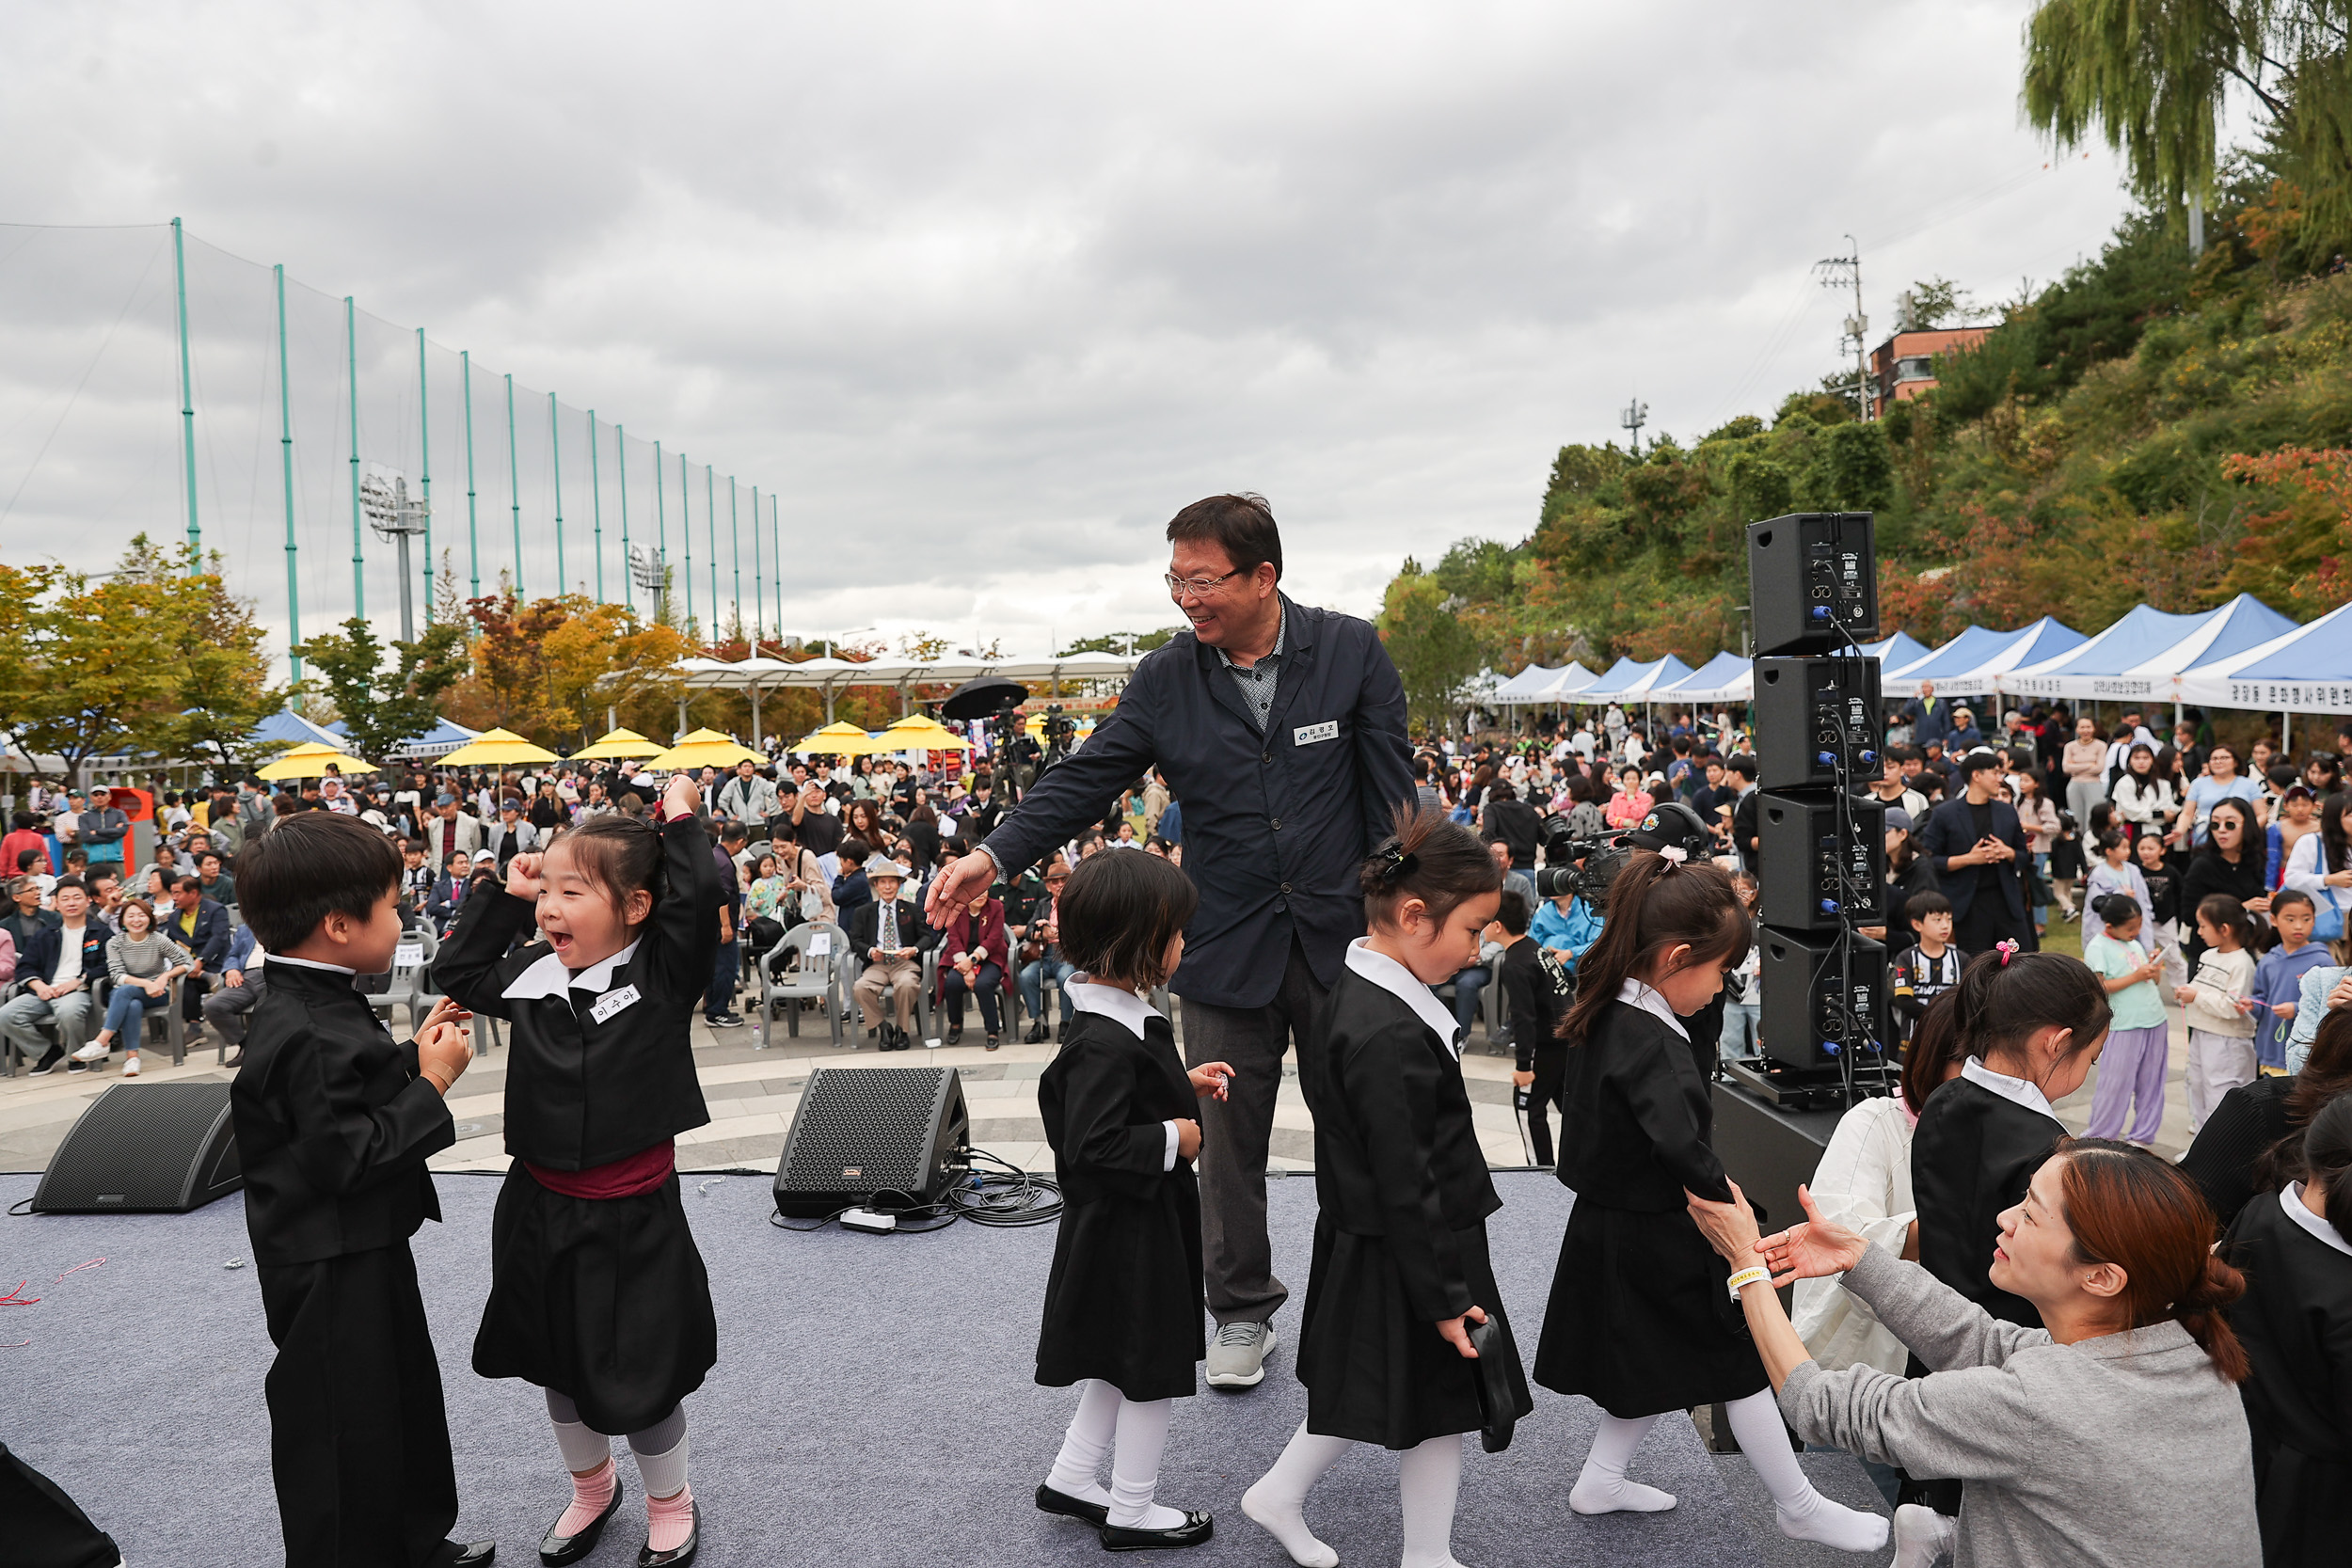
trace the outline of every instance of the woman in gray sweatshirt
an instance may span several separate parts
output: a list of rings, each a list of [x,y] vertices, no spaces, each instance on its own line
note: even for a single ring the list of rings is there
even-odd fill
[[[106,958],[113,986],[103,1029],[74,1055],[74,1071],[106,1060],[119,1037],[128,1040],[124,1077],[139,1076],[138,1053],[145,1013],[167,1005],[172,980],[189,970],[194,958],[185,949],[155,929],[153,913],[148,905],[133,898],[122,905],[119,917],[123,927],[107,943]]]
[[[2045,1326],[2029,1330],[1996,1319],[1925,1272],[1822,1217],[1800,1188],[1808,1221],[1760,1241],[1752,1211],[1736,1190],[1730,1205],[1691,1197],[1691,1212],[1732,1267],[1742,1307],[1788,1421],[1804,1438],[1965,1484],[1958,1526],[1922,1507],[1897,1511],[1898,1561],[1927,1561],[1940,1533],[1960,1568],[2058,1568],[2090,1562],[2146,1568],[2245,1568],[2261,1560],[2249,1427],[2235,1384],[2248,1375],[2248,1358],[2219,1310],[2245,1289],[2238,1273],[2211,1253],[2215,1224],[2198,1190],[2170,1164],[2125,1143],[2068,1138],[2038,1170],[2024,1201],[2002,1213],[1991,1281],[2035,1305]],[[1909,1381],[1861,1365],[1827,1372],[1809,1357],[1774,1293],[1775,1284],[1836,1275],[1931,1370]]]

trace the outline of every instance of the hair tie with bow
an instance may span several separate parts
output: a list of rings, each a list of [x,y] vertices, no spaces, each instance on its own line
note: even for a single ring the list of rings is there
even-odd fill
[[[1995,943],[1995,949],[2000,955],[2001,967],[2007,967],[2010,959],[2020,949],[2021,944],[2014,939],[2003,939]]]

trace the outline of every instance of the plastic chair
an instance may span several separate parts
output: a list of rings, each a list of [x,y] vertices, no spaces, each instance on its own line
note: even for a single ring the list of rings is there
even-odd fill
[[[389,1023],[395,1008],[405,1006],[409,1009],[412,1030],[419,1016],[417,1002],[419,988],[423,984],[437,945],[428,930],[411,929],[403,932],[397,946],[386,990],[366,995],[370,1007]]]
[[[165,1046],[171,1053],[173,1066],[177,1067],[184,1064],[186,1045],[184,1021],[181,1018],[185,976],[176,976],[169,982],[169,989],[162,1007],[143,1008],[140,1022],[139,1047],[144,1050],[151,1043],[153,1028],[160,1019],[164,1026]]]
[[[760,999],[756,1049],[765,1050],[771,1045],[774,1005],[783,1001],[788,1037],[798,1038],[802,999],[822,997],[834,1045],[841,1044],[843,981],[839,957],[846,947],[846,937],[839,927],[826,923],[808,923],[787,931],[780,942],[761,956],[758,965]],[[798,954],[802,964],[779,975],[771,968],[773,960]],[[826,952],[811,951],[818,936],[826,940]]]

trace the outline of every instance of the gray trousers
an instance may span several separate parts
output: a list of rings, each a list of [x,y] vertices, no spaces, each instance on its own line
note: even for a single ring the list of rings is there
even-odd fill
[[[95,1032],[99,1020],[92,991],[87,987],[46,1001],[26,991],[0,1006],[0,1034],[28,1056],[37,1059],[47,1051],[51,1042],[40,1028],[45,1024],[54,1027],[56,1044],[69,1053],[85,1044]]]
[[[202,1020],[212,1025],[228,1044],[242,1045],[248,1023],[247,1015],[258,1003],[266,987],[265,977],[258,971],[245,972],[244,984],[232,987],[225,984],[201,1000]]]
[[[1315,1015],[1328,991],[1317,982],[1295,937],[1279,987],[1272,1002],[1259,1008],[1232,1008],[1180,999],[1187,1066],[1223,1060],[1234,1069],[1225,1101],[1204,1097],[1199,1102],[1203,1137],[1198,1166],[1201,1203],[1206,1303],[1218,1323],[1268,1322],[1286,1301],[1289,1291],[1274,1275],[1267,1227],[1266,1169],[1270,1136],[1286,1049],[1295,1039],[1301,1054],[1302,1078]]]

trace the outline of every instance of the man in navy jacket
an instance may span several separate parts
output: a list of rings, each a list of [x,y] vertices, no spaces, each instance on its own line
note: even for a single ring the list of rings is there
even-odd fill
[[[1182,999],[1184,1050],[1193,1064],[1223,1059],[1235,1069],[1228,1101],[1202,1100],[1201,1188],[1207,1305],[1221,1325],[1207,1364],[1210,1384],[1230,1388],[1257,1385],[1286,1289],[1273,1275],[1265,1224],[1264,1173],[1282,1057],[1291,1039],[1307,1050],[1313,1015],[1364,927],[1359,879],[1362,862],[1391,832],[1391,810],[1415,803],[1402,683],[1372,626],[1362,620],[1295,603],[1279,592],[1280,540],[1269,508],[1256,496],[1216,496],[1184,508],[1168,525],[1170,592],[1191,626],[1142,660],[1115,708],[1080,750],[1047,773],[980,847],[933,881],[927,905],[936,925],[998,876],[1009,879],[1104,815],[1117,796],[1152,768],[1164,773],[1182,813],[1185,868],[1201,894],[1171,990]]]
[[[1999,759],[1990,752],[1975,752],[1961,759],[1957,772],[1965,780],[1965,792],[1936,806],[1930,815],[1919,844],[1955,913],[1955,944],[1971,955],[1989,951],[2001,939],[2016,940],[2026,951],[2037,947],[2026,907],[2019,868],[2029,851],[2015,808],[1996,797],[2002,776]]]

